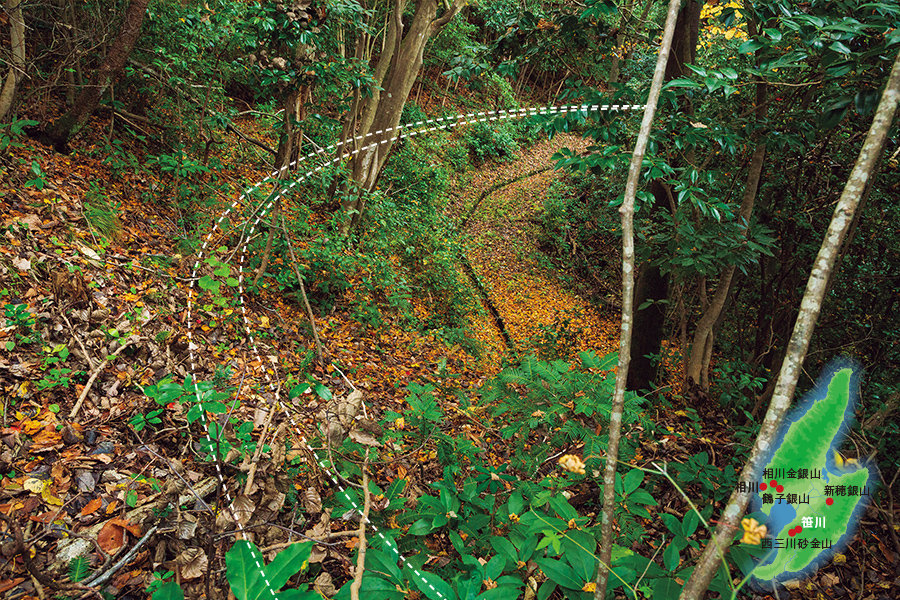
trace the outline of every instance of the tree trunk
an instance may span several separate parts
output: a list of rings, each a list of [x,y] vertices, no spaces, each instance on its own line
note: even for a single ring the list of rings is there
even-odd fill
[[[753,448],[739,480],[750,481],[756,477],[770,453],[792,400],[837,255],[858,207],[860,198],[877,163],[900,100],[900,53],[898,53],[868,134],[836,208],[812,268],[793,331],[769,408]],[[680,596],[680,600],[700,600],[705,593],[723,558],[725,550],[731,545],[750,499],[750,492],[736,489],[732,494],[711,540],[707,545]]]
[[[665,305],[659,302],[666,300],[668,289],[668,280],[662,273],[659,266],[648,263],[641,265],[635,289],[634,303],[635,307],[634,324],[635,335],[632,344],[631,367],[628,374],[627,389],[637,391],[650,388],[657,379],[658,369],[651,356],[658,355],[660,351],[666,314]],[[641,306],[648,302],[652,302],[646,306]]]
[[[712,352],[712,344],[713,328],[724,308],[730,291],[734,273],[736,269],[735,265],[729,265],[721,274],[713,299],[696,326],[690,356],[689,366],[687,372],[688,382],[699,383],[704,391],[708,391],[708,378],[709,358]],[[751,160],[745,190],[740,210],[740,219],[746,228],[746,233],[749,234],[749,221],[751,217],[765,158],[766,145],[764,141],[756,146]]]
[[[655,379],[657,370],[646,356],[659,354],[664,333],[663,329],[665,317],[663,305],[656,302],[667,299],[668,280],[656,266],[644,265],[641,269],[635,292],[635,306],[639,307],[647,301],[655,302],[635,314],[634,329],[635,342],[633,371],[629,374],[628,389],[634,391],[648,388]],[[679,12],[672,45],[665,71],[665,82],[680,77],[684,74],[685,64],[694,62],[699,31],[699,18],[702,5],[696,1],[688,0]],[[660,210],[668,201],[664,181],[653,181],[650,187],[655,200],[650,213]],[[681,109],[691,113],[691,105],[687,103]],[[672,160],[672,166],[677,167],[677,160]]]
[[[68,142],[85,124],[98,105],[106,90],[121,70],[139,36],[142,22],[150,0],[131,0],[125,15],[119,35],[88,84],[80,92],[72,108],[47,130],[47,134],[57,151],[66,152]]]
[[[397,127],[410,92],[422,65],[424,49],[429,39],[440,31],[461,9],[464,0],[455,0],[440,18],[436,18],[437,0],[420,0],[406,36],[399,40],[402,27],[398,11],[392,24],[396,29],[396,48],[386,69],[384,88],[376,100],[374,96],[367,103],[363,113],[359,135],[364,136],[359,153],[352,159],[351,176],[355,189],[342,200],[342,210],[355,211],[352,216],[345,219],[341,226],[341,233],[345,235],[357,224],[364,209],[366,194],[372,191],[397,134]],[[387,56],[382,56],[376,68],[376,77],[383,62],[387,63]],[[398,2],[397,11],[402,8],[402,2]],[[386,43],[385,53],[389,47]]]
[[[9,71],[4,81],[0,75],[0,121],[4,121],[12,108],[18,86],[25,73],[25,48],[24,25],[21,0],[6,0],[6,12],[9,16],[10,28],[11,57]]]
[[[680,0],[670,0],[662,41],[652,82],[639,133],[631,159],[623,203],[619,210],[621,216],[623,252],[623,282],[622,315],[619,355],[609,429],[609,436],[604,473],[600,552],[594,592],[594,600],[605,600],[611,566],[614,527],[613,518],[616,505],[615,490],[615,480],[627,378],[629,369],[634,301],[634,204],[644,155],[649,139],[655,112],[664,78],[664,67],[667,63],[674,33]]]

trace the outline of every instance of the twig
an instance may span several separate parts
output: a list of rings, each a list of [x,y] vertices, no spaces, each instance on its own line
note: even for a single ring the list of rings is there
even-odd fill
[[[133,559],[142,545],[158,530],[159,526],[155,525],[149,529],[127,553],[106,571],[81,583],[85,586],[97,586],[102,585],[108,581],[115,573]]]
[[[366,538],[366,527],[368,523],[368,517],[371,505],[371,498],[368,488],[368,460],[369,454],[367,449],[366,456],[366,462],[363,467],[362,472],[362,483],[364,499],[364,506],[362,515],[360,521],[360,526],[358,531],[359,547],[355,577],[350,589],[351,600],[359,600],[359,593],[365,568]]]
[[[304,304],[313,334],[316,346],[318,362],[320,366],[324,367],[325,365],[323,348],[318,334],[312,310],[309,303],[302,277],[297,266],[297,260],[294,253],[290,238],[287,231],[284,214],[283,211],[281,215],[282,225],[282,229],[289,252]]]
[[[130,336],[115,352],[101,363],[98,367],[94,369],[88,381],[68,417],[72,419],[76,417],[82,405],[94,382],[99,375],[109,363],[111,358],[115,358],[127,347],[133,342],[142,339],[138,336]]]
[[[257,447],[251,462],[244,491],[245,495],[250,496],[260,456],[265,445],[264,441],[272,420],[273,416],[276,411],[274,407],[269,407],[268,413],[259,439],[257,443]],[[277,429],[273,437],[276,441],[278,437],[285,430],[285,425],[283,422]]]
[[[68,325],[73,337],[79,345],[81,349],[88,364],[89,368],[93,370],[94,366],[93,362],[84,345],[80,338],[77,336],[75,331],[72,325],[63,311],[59,311],[62,317]]]

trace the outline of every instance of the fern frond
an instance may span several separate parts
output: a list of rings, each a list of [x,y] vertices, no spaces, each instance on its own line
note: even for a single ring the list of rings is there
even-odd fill
[[[78,556],[70,561],[68,567],[68,574],[71,581],[77,583],[85,579],[90,572],[90,567],[88,559],[83,556]]]

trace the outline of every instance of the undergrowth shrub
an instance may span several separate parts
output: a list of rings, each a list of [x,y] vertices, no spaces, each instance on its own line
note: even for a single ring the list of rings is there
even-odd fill
[[[84,217],[92,232],[104,241],[115,241],[121,233],[122,225],[120,218],[121,202],[115,202],[109,198],[105,190],[101,189],[96,183],[92,182],[84,200]]]
[[[476,123],[468,127],[464,135],[471,156],[476,166],[480,165],[489,160],[494,159],[511,158],[519,148],[513,129],[509,123],[500,121],[487,121]]]
[[[605,453],[608,436],[598,434],[598,424],[608,423],[616,377],[611,372],[618,360],[615,352],[600,359],[592,352],[581,352],[579,364],[572,365],[559,359],[547,363],[532,356],[525,357],[520,366],[507,368],[481,391],[482,402],[490,409],[493,418],[503,423],[499,433],[514,449],[512,461],[514,466],[529,474],[535,472],[554,449],[576,442],[584,443],[585,460],[588,470],[601,468],[600,458]],[[645,401],[634,392],[626,392],[623,419],[624,426],[635,425],[653,426],[640,412]],[[620,450],[621,460],[628,461],[635,450],[625,435]]]

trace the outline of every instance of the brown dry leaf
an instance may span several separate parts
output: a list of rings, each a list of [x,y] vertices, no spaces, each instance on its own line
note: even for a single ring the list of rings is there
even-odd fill
[[[29,449],[32,452],[41,452],[61,448],[63,444],[61,433],[52,428],[51,427],[50,429],[44,429],[37,434],[33,439],[34,443]]]
[[[322,501],[320,495],[314,487],[310,487],[306,489],[303,497],[304,499],[304,508],[311,514],[318,514],[322,509]]]
[[[98,535],[98,543],[102,549],[108,553],[114,553],[124,545],[124,537],[125,529],[115,523],[116,519],[112,519],[103,525]]]
[[[331,574],[324,570],[316,579],[314,583],[314,589],[327,598],[334,596],[337,592],[333,582]]]
[[[206,573],[208,564],[208,558],[201,548],[188,548],[178,555],[174,562],[181,566],[181,577],[186,580],[190,580],[198,578],[202,576]]]
[[[80,514],[84,517],[88,516],[94,513],[101,507],[103,503],[102,498],[95,498],[87,503],[82,509]]]
[[[21,583],[25,581],[25,577],[21,577],[13,579],[0,581],[0,594],[16,587]]]
[[[176,525],[177,535],[179,539],[186,540],[191,539],[194,537],[196,529],[198,525],[198,521],[196,517],[188,513],[180,513],[181,518]]]
[[[248,523],[256,508],[254,502],[247,496],[243,494],[239,494],[235,499],[232,505],[232,510],[234,514],[234,518],[239,522],[241,526],[245,525]]]
[[[366,446],[375,447],[380,447],[381,443],[370,433],[365,432],[354,429],[350,431],[350,438],[355,442]]]
[[[310,529],[305,532],[305,535],[315,539],[322,538],[326,533],[330,531],[330,510],[324,512],[317,523]]]

